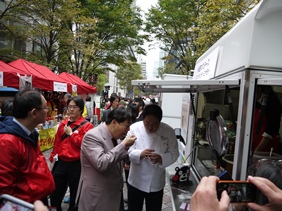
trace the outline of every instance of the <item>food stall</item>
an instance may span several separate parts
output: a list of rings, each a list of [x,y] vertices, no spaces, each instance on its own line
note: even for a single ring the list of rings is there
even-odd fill
[[[188,203],[199,181],[203,176],[216,175],[225,170],[235,180],[246,180],[247,176],[254,173],[258,159],[262,158],[281,159],[281,155],[269,152],[254,154],[252,144],[254,126],[254,110],[256,102],[255,93],[259,86],[271,86],[282,103],[282,43],[281,39],[282,27],[282,2],[274,0],[263,0],[198,59],[195,67],[193,79],[165,80],[133,80],[132,85],[145,92],[149,91],[155,93],[182,93],[181,128],[181,134],[185,141],[184,162],[175,164],[167,169],[168,178],[170,182],[174,210],[182,210],[183,203]],[[176,184],[171,180],[175,172],[175,166],[181,166],[185,164],[190,166],[190,173],[188,183]],[[209,125],[215,119],[219,125],[220,136],[216,136]],[[220,150],[213,146],[217,143],[221,146]],[[219,137],[214,143],[213,137]],[[282,131],[280,123],[280,135]],[[214,151],[218,152],[216,157]],[[276,114],[280,117],[280,113]],[[219,115],[221,120],[218,120]]]
[[[47,115],[46,123],[38,125],[37,129],[39,133],[39,141],[40,147],[42,151],[52,148],[54,142],[57,126],[57,115],[61,113],[62,109],[65,107],[65,103],[63,99],[65,93],[68,92],[74,95],[85,95],[90,93],[95,94],[97,88],[89,85],[78,77],[71,74],[65,73],[61,73],[61,75],[57,75],[53,72],[47,67],[21,59],[18,59],[8,64],[0,61],[0,86],[10,86],[19,89],[26,86],[30,86],[40,90],[47,101],[47,105],[50,109]],[[4,97],[4,92],[0,92],[0,104]],[[5,94],[6,96],[8,92],[6,90]],[[13,95],[9,98],[13,98],[14,94]],[[67,77],[60,77],[62,75]]]

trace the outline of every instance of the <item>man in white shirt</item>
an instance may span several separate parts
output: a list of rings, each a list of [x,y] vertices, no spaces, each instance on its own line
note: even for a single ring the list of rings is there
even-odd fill
[[[142,211],[144,200],[145,199],[147,211],[161,211],[162,206],[163,190],[165,183],[165,168],[175,162],[179,156],[177,140],[175,134],[174,129],[161,121],[162,117],[162,109],[157,105],[152,104],[146,106],[143,111],[143,121],[137,122],[131,125],[128,135],[135,135],[137,139],[133,145],[129,148],[129,156],[131,163],[128,181],[128,206],[129,210]]]

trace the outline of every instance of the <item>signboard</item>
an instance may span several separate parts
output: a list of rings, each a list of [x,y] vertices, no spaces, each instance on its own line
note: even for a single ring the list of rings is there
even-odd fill
[[[3,86],[3,72],[0,72],[0,86]]]
[[[37,131],[39,132],[39,142],[40,150],[43,151],[50,149],[54,146],[54,142],[57,129],[56,127],[52,127],[54,128],[43,129],[45,130],[41,130]]]
[[[54,82],[54,91],[61,92],[67,92],[67,84],[64,83]]]
[[[200,62],[197,63],[195,67],[193,78],[193,79],[197,80],[202,79],[209,79],[213,78],[215,73],[217,61],[219,51],[219,47],[218,47],[208,55],[205,59]]]

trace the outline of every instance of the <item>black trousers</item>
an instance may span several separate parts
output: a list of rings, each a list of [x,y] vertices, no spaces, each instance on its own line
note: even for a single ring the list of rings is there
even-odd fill
[[[55,206],[57,209],[57,211],[62,211],[61,204],[67,191],[68,185],[70,189],[70,200],[69,207],[68,211],[74,211],[76,210],[75,205],[75,201],[78,188],[79,180],[80,179],[81,167],[80,160],[75,161],[71,162],[66,162],[59,159],[57,162],[58,162],[52,172],[54,179],[56,187],[55,191],[50,195],[51,206]]]
[[[129,211],[142,211],[144,200],[145,198],[146,210],[147,211],[160,211],[162,210],[163,190],[163,189],[157,192],[152,192],[148,193],[141,191],[138,189],[128,184],[128,207]]]

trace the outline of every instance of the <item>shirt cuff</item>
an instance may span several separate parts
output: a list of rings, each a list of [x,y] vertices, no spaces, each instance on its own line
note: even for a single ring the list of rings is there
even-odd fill
[[[129,149],[129,147],[126,147],[124,143],[122,141],[121,143],[126,151],[127,150]]]

